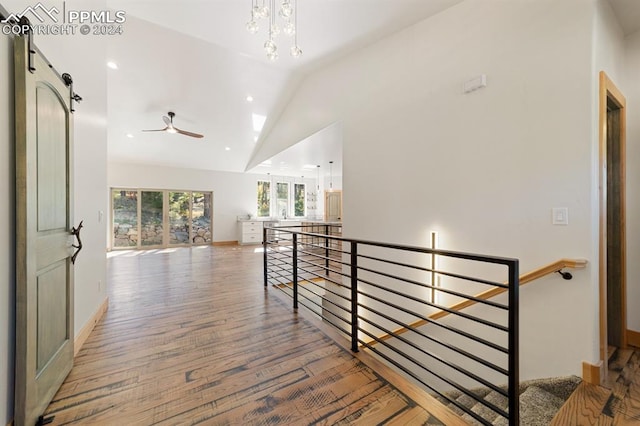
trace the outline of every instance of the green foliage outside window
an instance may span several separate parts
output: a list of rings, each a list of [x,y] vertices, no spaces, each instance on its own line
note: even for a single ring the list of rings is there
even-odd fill
[[[294,216],[299,217],[305,216],[305,184],[294,184],[294,203],[295,201],[294,210]]]
[[[271,204],[270,195],[270,182],[266,181],[258,181],[257,186],[257,213],[258,217],[270,217],[270,202]]]

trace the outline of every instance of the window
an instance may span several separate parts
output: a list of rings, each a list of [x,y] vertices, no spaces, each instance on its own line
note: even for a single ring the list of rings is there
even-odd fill
[[[271,214],[270,210],[271,200],[271,189],[269,181],[257,181],[257,217],[269,217]]]
[[[124,247],[136,247],[138,240],[138,190],[112,190],[113,210],[112,216],[113,222],[113,247],[123,248]]]
[[[288,214],[289,210],[289,183],[283,182],[278,182],[277,185],[276,210],[278,216],[285,217],[285,219]]]
[[[210,244],[212,240],[212,218],[213,192],[124,189],[112,189],[112,248],[140,248],[163,247],[175,245],[185,245]]]
[[[305,194],[306,193],[305,184],[294,184],[294,216],[298,217],[302,217],[306,215]]]
[[[189,223],[190,201],[190,192],[169,192],[169,236],[171,245],[178,244],[188,244],[189,240]]]
[[[213,194],[210,192],[192,192],[192,216],[191,239],[192,243],[197,244],[210,243],[212,238],[211,228],[212,218]]]
[[[139,237],[140,244],[143,246],[159,246],[163,244],[164,233],[163,218],[163,192],[159,191],[141,191],[141,234]]]

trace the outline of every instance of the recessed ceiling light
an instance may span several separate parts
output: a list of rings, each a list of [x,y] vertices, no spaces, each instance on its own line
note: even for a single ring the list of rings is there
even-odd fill
[[[246,101],[250,103],[253,102],[254,98],[250,95],[249,95],[246,97]]]
[[[229,147],[225,147],[226,152],[227,151],[230,151],[232,149]]]
[[[125,135],[129,138],[134,138],[134,135],[132,133],[128,133]]]
[[[110,62],[107,62],[107,66],[111,69],[116,70],[118,69],[118,64],[112,61],[108,61]]]

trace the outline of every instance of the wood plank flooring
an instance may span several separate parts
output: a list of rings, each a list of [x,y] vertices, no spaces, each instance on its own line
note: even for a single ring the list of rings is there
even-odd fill
[[[640,425],[640,349],[617,349],[609,352],[610,356],[607,379],[601,387],[582,382],[574,393],[554,418],[551,424],[552,426],[595,425]]]
[[[206,247],[114,253],[108,260],[110,308],[79,352],[73,369],[45,413],[54,417],[52,425],[170,425],[205,424],[226,425],[357,424],[438,425],[459,423],[448,410],[429,405],[429,399],[412,388],[406,392],[382,377],[377,367],[375,371],[331,339],[314,321],[294,312],[273,289],[265,290],[262,284],[262,254],[255,247]]]

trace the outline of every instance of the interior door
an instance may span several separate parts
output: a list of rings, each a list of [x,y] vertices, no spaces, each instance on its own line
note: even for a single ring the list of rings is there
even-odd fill
[[[332,222],[342,222],[342,191],[336,190],[331,191],[325,191],[325,221]]]
[[[15,74],[16,157],[16,354],[15,425],[34,425],[73,366],[73,268],[70,256],[73,252],[73,236],[69,233],[72,226],[72,115],[70,111],[70,89],[40,53],[28,43],[27,37],[15,37],[14,48]]]

